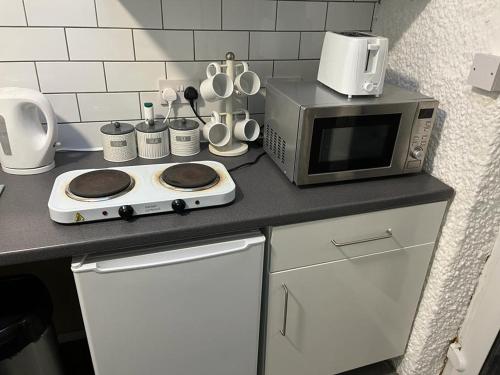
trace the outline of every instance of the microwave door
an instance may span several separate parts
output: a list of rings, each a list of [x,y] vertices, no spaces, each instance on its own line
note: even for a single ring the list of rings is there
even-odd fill
[[[380,176],[401,173],[409,140],[409,130],[406,111],[393,111],[393,113],[340,113],[336,116],[324,117],[320,115],[310,119],[310,132],[307,143],[307,147],[302,147],[301,151],[308,149],[309,160],[301,166],[301,183],[314,183]]]
[[[316,174],[340,172],[378,168],[390,168],[399,127],[401,114],[392,114],[388,115],[374,115],[348,116],[332,118],[319,118],[314,120],[309,167],[309,174]]]

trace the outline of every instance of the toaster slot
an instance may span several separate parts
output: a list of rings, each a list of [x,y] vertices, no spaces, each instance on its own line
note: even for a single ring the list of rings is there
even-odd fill
[[[365,72],[371,74],[375,73],[377,65],[378,54],[380,45],[375,44],[368,44],[367,51],[366,63],[365,68]]]

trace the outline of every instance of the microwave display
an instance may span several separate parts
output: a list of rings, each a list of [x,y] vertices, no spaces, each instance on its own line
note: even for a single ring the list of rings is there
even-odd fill
[[[315,174],[355,170],[390,167],[401,118],[401,113],[393,114],[369,115],[325,118],[318,118],[314,119],[309,166],[309,174]]]

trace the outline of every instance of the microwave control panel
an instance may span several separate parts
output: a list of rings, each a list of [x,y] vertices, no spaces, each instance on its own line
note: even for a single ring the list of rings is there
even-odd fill
[[[427,102],[420,102],[417,111],[414,121],[411,135],[409,151],[406,163],[406,169],[410,171],[413,170],[417,171],[421,169],[423,161],[425,157],[436,114],[438,102],[434,101],[429,101]]]

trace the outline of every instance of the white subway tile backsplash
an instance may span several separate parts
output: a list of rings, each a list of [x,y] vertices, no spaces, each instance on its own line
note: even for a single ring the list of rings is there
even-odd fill
[[[94,0],[24,0],[28,22],[29,26],[86,26],[93,27],[97,26]]]
[[[132,38],[131,30],[117,29],[100,29],[78,28],[70,28],[66,30],[69,52],[71,60],[134,60],[134,56]]]
[[[264,113],[265,111],[265,98],[262,91],[259,91],[256,95],[248,97],[248,110],[251,114],[260,113]]]
[[[174,31],[152,30],[133,30],[136,55],[136,60],[152,60],[156,61],[177,60],[193,60],[194,55],[193,46],[193,33],[190,31]]]
[[[258,74],[263,88],[270,77],[299,77],[315,80],[325,30],[370,30],[376,0],[338,0],[334,1],[312,0],[305,1],[277,0],[0,0],[0,86],[30,87],[48,94],[55,107],[60,121],[72,122],[61,126],[64,143],[90,149],[101,146],[99,129],[105,121],[124,120],[135,122],[143,117],[141,105],[144,101],[152,101],[159,116],[166,115],[167,107],[160,104],[158,93],[158,79],[163,78],[201,81],[206,78],[206,65],[212,61],[223,61],[228,50],[234,52],[237,60],[248,61],[250,69]],[[238,98],[235,108],[249,108],[255,115],[263,117],[264,97],[260,95],[248,98]],[[203,116],[209,115],[212,110],[225,111],[225,103],[205,103],[201,97],[196,105]],[[189,104],[174,105],[172,117],[194,117]],[[72,137],[82,139],[69,142]]]
[[[329,30],[341,31],[352,30],[370,30],[372,21],[374,7],[374,3],[345,3],[335,2],[329,4],[327,16],[326,29]]]
[[[83,93],[78,95],[77,93],[82,121],[103,121],[126,120],[140,119],[139,97],[138,93]]]
[[[98,22],[100,27],[120,27],[143,28],[153,28],[162,29],[162,17],[160,0],[95,0]]]
[[[250,58],[255,60],[278,59],[298,59],[300,32],[250,32]]]
[[[315,2],[293,1],[278,1],[277,30],[324,30],[325,21],[327,6],[327,2]]]
[[[248,43],[249,33],[240,31],[195,31],[195,56],[197,60],[220,60],[225,59],[226,52],[231,51],[235,53],[237,59],[248,59]]]
[[[64,30],[59,28],[38,28],[6,27],[0,29],[0,61],[22,61],[45,60],[67,60],[68,58],[64,34]]]
[[[265,87],[267,83],[267,80],[272,77],[273,71],[273,61],[249,61],[248,64],[249,66],[249,70],[254,71],[259,77],[261,81],[261,87]]]
[[[100,62],[37,62],[37,67],[38,75],[42,92],[49,93],[80,92],[95,92],[106,91],[103,64]]]
[[[0,0],[0,26],[26,26],[26,20],[22,0]]]
[[[78,122],[81,121],[80,119],[77,101],[76,98],[76,94],[45,94],[46,97],[52,105],[57,118],[58,123]]]
[[[306,80],[316,80],[319,64],[319,60],[294,60],[292,61],[276,61],[274,71],[274,77],[299,78]]]
[[[180,79],[196,79],[203,80],[207,77],[206,74],[206,69],[209,61],[197,61],[195,62],[166,62],[167,78],[175,80]]]
[[[302,32],[301,37],[300,48],[300,52],[299,59],[320,59],[321,53],[325,32]]]
[[[202,116],[210,116],[212,111],[225,112],[225,105],[224,101],[212,102],[206,102],[201,97],[198,101],[198,113]],[[233,111],[237,112],[236,111],[248,108],[248,104],[247,97],[235,96],[233,98]]]
[[[105,62],[105,69],[108,91],[139,91],[154,90],[158,88],[158,79],[166,79],[165,72],[165,64],[161,62]]]
[[[264,0],[223,0],[223,29],[232,30],[275,30],[276,10],[276,1]]]
[[[39,90],[35,66],[33,62],[15,62],[10,63],[2,62],[0,65],[0,87],[15,87],[30,88],[35,90]]]
[[[58,130],[58,139],[61,144],[56,150],[69,150],[92,151],[102,150],[102,143],[100,129],[103,125],[108,124],[105,122],[90,122],[86,123],[74,123],[60,124]]]
[[[162,0],[164,27],[166,29],[220,29],[221,23],[221,0]]]

